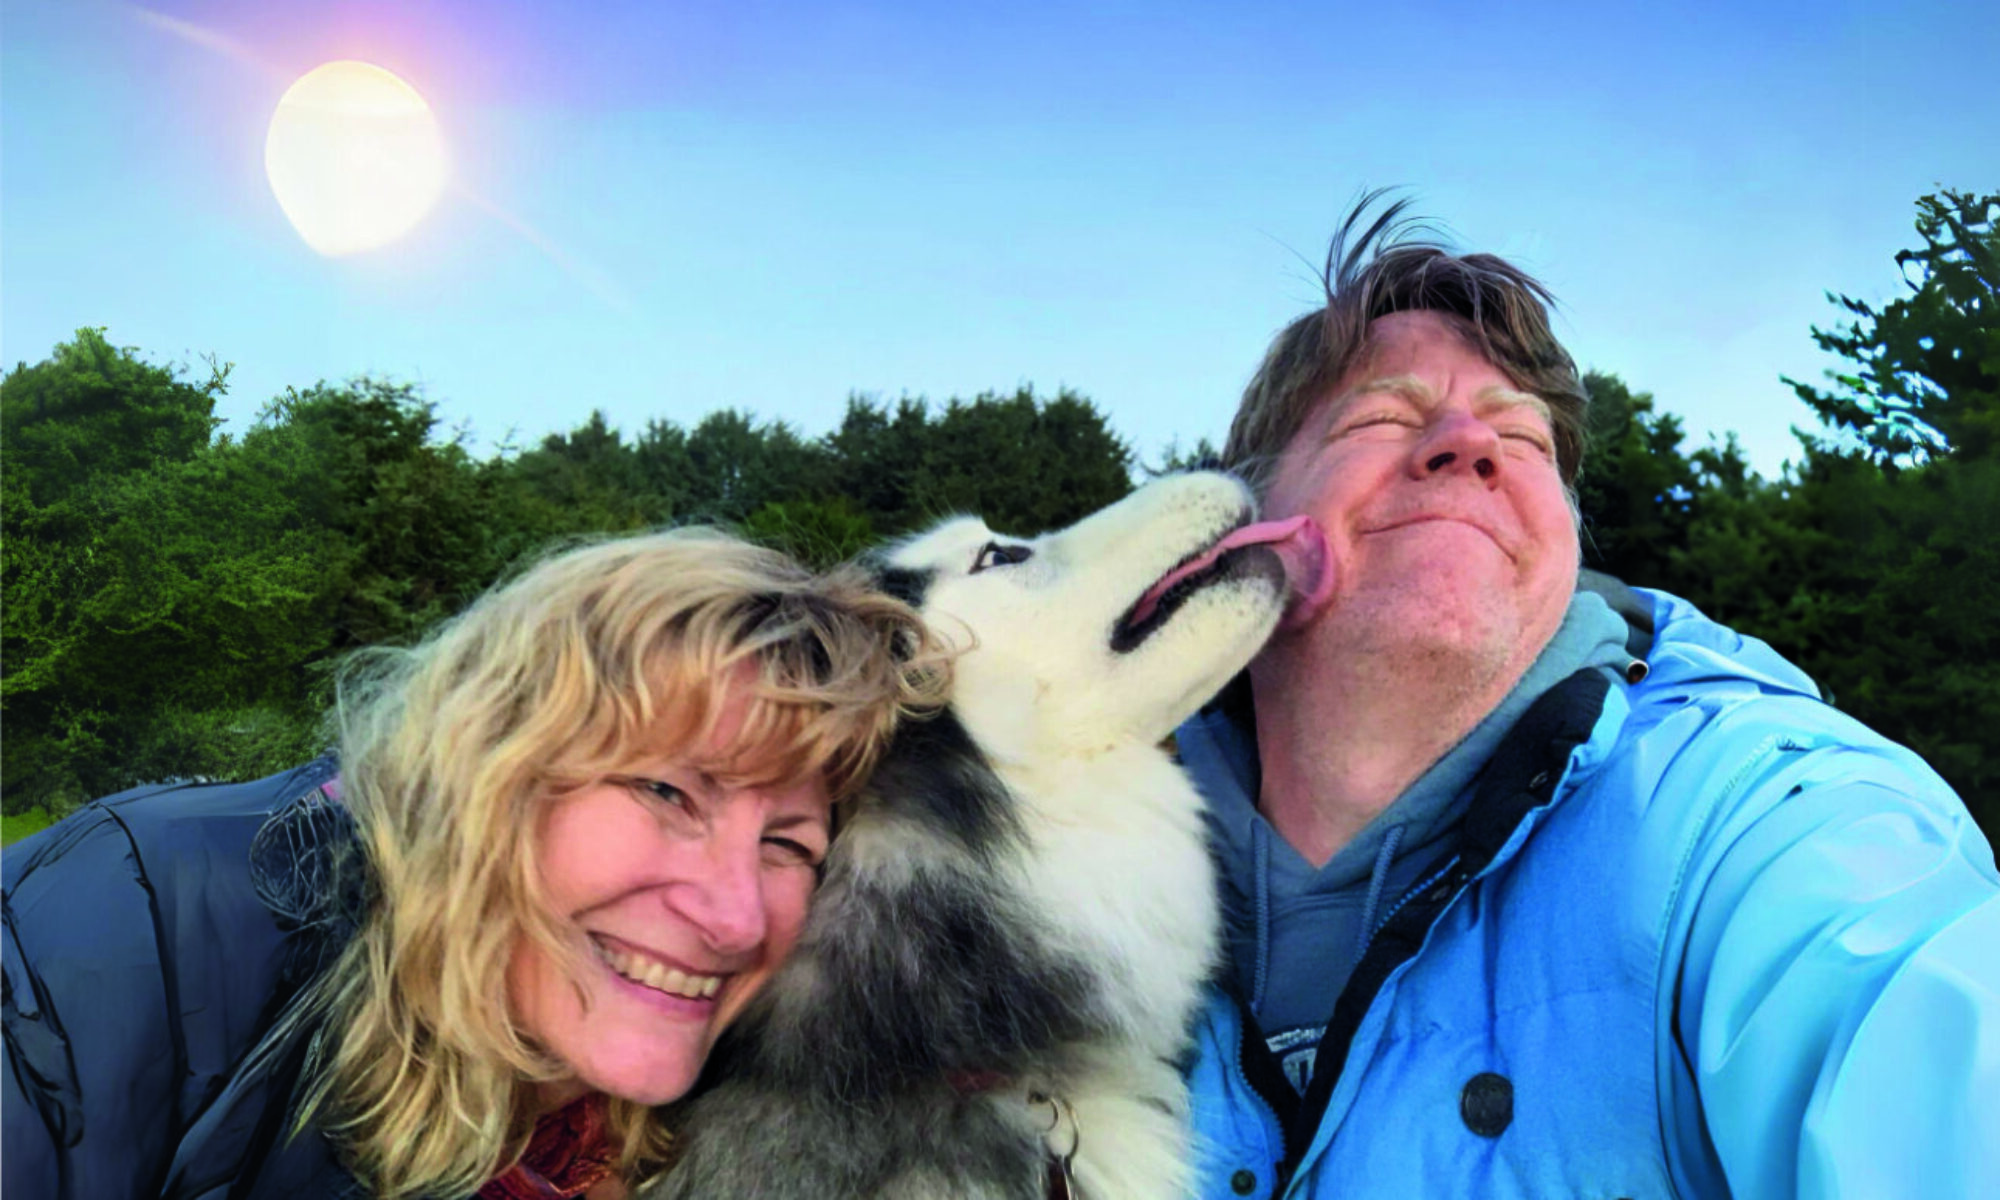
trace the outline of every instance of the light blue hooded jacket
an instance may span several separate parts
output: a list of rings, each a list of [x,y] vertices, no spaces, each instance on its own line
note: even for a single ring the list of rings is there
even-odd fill
[[[1802,1197],[1963,1197],[2000,1195],[2000,880],[1992,852],[1956,795],[1918,758],[1822,703],[1810,681],[1761,642],[1732,633],[1670,595],[1628,592],[1655,631],[1641,681],[1590,668],[1552,686],[1522,714],[1474,781],[1460,831],[1395,894],[1372,904],[1371,935],[1339,994],[1304,1099],[1288,1085],[1238,997],[1219,988],[1201,1022],[1190,1076],[1204,1197]],[[1239,787],[1208,711],[1181,731],[1182,752],[1205,790]],[[1270,962],[1262,971],[1341,976],[1312,962]]]

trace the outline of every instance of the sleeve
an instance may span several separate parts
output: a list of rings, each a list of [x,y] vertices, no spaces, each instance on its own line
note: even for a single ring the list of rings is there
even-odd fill
[[[1955,795],[1914,757],[1896,747],[1835,748],[1781,735],[1745,784],[1724,785],[1740,798],[1710,829],[1690,861],[1685,945],[1675,990],[1674,1038],[1690,1080],[1704,1158],[1738,1197],[1965,1197],[1990,1195],[2000,1175],[2000,883],[1991,849]]]
[[[151,891],[126,830],[109,810],[95,807],[7,850],[4,908],[5,964],[4,1024],[6,1057],[3,1178],[0,1188],[7,1196],[116,1197],[146,1194],[171,1150],[170,1129],[178,1079],[178,1048],[167,1017],[166,984],[155,927]]]
[[[0,1015],[4,1015],[6,1074],[0,1082],[0,1121],[5,1123],[0,1145],[0,1195],[58,1196],[57,1158],[67,1130],[75,1124],[74,1099],[66,1045],[46,1006],[39,979],[25,967],[13,930],[12,911],[6,909],[0,969],[4,969],[4,991],[0,993]]]

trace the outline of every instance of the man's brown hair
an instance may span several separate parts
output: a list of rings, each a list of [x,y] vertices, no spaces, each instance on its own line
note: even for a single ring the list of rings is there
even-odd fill
[[[1366,353],[1369,323],[1392,312],[1429,311],[1442,315],[1517,388],[1541,398],[1549,407],[1560,473],[1566,484],[1573,484],[1582,457],[1587,396],[1573,360],[1552,334],[1547,313],[1554,299],[1542,284],[1504,259],[1488,254],[1454,254],[1431,236],[1431,226],[1406,216],[1408,198],[1392,200],[1369,222],[1368,213],[1385,194],[1380,190],[1365,194],[1342,223],[1331,242],[1322,276],[1326,304],[1292,322],[1275,338],[1243,396],[1223,453],[1224,462],[1262,493],[1281,455],[1310,415]]]

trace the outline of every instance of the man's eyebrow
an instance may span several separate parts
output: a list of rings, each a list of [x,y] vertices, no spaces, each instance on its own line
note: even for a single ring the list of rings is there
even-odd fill
[[[1535,412],[1546,421],[1552,420],[1552,412],[1546,401],[1537,395],[1499,384],[1493,384],[1481,389],[1474,398],[1481,406],[1489,409],[1525,407]]]
[[[1427,382],[1415,375],[1406,374],[1368,379],[1341,393],[1330,408],[1337,409],[1354,399],[1364,395],[1386,393],[1393,394],[1425,408],[1434,406],[1438,400],[1437,394]]]

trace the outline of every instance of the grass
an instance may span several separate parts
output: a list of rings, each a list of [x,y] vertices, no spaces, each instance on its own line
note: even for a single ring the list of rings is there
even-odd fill
[[[0,844],[10,844],[39,831],[54,823],[54,819],[46,812],[37,808],[21,813],[11,813],[0,815]]]

